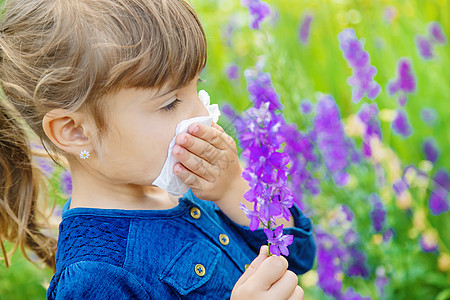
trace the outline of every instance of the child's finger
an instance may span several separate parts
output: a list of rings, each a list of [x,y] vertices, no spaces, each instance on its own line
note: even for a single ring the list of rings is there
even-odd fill
[[[303,289],[299,286],[296,286],[295,290],[294,291],[288,299],[289,300],[303,300],[304,298],[304,293]]]
[[[282,299],[287,299],[294,293],[296,288],[298,285],[298,278],[296,274],[291,271],[287,270],[281,278],[270,287],[269,293],[271,293],[273,298],[278,297]]]
[[[205,160],[201,158],[180,146],[179,145],[175,145],[173,152],[175,156],[185,168],[200,177],[207,181],[211,182],[215,181],[215,173],[216,167],[215,167]],[[174,172],[179,171],[185,171],[181,169],[174,169]]]
[[[288,262],[284,257],[280,256],[270,256],[262,262],[258,269],[258,271],[250,278],[247,280],[252,280],[255,284],[259,285],[262,290],[267,290],[277,281],[282,278],[286,271],[288,266]]]
[[[201,190],[201,187],[206,185],[208,182],[204,179],[197,175],[192,172],[179,163],[178,163],[174,165],[174,173],[189,187],[194,190]]]
[[[246,282],[248,278],[249,278],[254,274],[261,264],[268,256],[268,247],[265,245],[260,248],[260,250],[259,255],[252,261],[250,265],[239,279],[236,284],[236,286],[239,286]]]
[[[211,126],[219,130],[224,133],[225,133],[224,129],[219,125],[216,123],[214,122],[213,121]]]
[[[217,148],[224,150],[228,149],[230,141],[227,137],[231,138],[225,133],[211,126],[207,126],[203,124],[197,124],[197,123],[190,126],[188,131],[191,134],[213,145]]]
[[[185,148],[190,152],[204,159],[209,163],[214,164],[218,157],[222,155],[223,150],[217,148],[211,144],[199,138],[194,136],[187,133],[180,133],[176,138],[176,143],[181,146]]]

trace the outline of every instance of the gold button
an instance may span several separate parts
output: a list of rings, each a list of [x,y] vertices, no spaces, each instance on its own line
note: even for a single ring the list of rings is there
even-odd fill
[[[195,267],[195,271],[198,276],[203,277],[205,274],[205,267],[201,264],[197,264]]]
[[[245,264],[244,268],[245,268],[246,271],[250,265],[251,264]]]
[[[225,234],[220,234],[219,236],[219,240],[222,245],[228,245],[229,243],[229,237]]]
[[[195,219],[199,219],[201,215],[201,211],[196,207],[192,207],[194,208],[191,208],[190,213],[191,217]]]

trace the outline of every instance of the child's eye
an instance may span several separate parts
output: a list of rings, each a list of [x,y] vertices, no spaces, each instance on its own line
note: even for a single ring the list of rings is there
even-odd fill
[[[175,109],[177,105],[182,101],[178,99],[175,99],[175,100],[166,106],[162,108],[161,109],[161,110],[166,111],[170,111]]]

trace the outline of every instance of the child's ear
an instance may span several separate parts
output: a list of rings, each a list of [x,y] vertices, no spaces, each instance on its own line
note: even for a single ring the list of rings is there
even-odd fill
[[[91,141],[89,138],[90,125],[87,121],[86,114],[79,112],[73,112],[63,109],[53,109],[46,114],[43,119],[43,129],[48,138],[60,149],[67,153],[74,155],[78,155],[80,151],[86,150],[91,151],[92,146]]]

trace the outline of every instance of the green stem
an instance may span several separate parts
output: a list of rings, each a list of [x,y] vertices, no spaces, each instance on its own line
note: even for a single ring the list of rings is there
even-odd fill
[[[271,226],[271,222],[269,219],[267,226],[258,216],[258,218],[260,222],[263,226],[264,227],[270,230],[272,230]],[[268,243],[268,255],[269,257],[273,255],[270,251],[270,249],[271,243]]]
[[[268,255],[269,257],[272,256],[272,252],[271,254],[270,249],[271,244],[269,241],[268,246]],[[271,221],[269,217],[268,224],[268,229],[272,231],[271,225]]]

